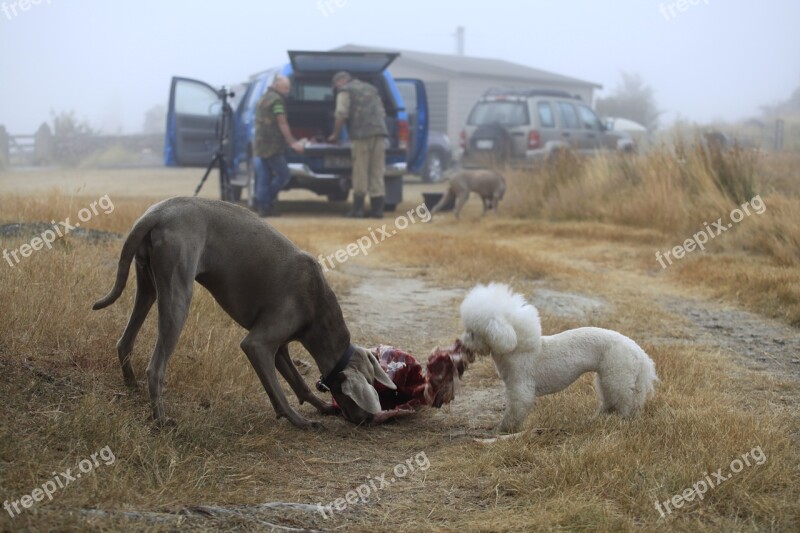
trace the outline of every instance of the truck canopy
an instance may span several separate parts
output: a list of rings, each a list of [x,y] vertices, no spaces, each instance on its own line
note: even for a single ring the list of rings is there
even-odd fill
[[[396,53],[370,52],[329,52],[307,51],[288,51],[289,56],[293,71],[300,74],[313,73],[328,73],[332,74],[338,71],[346,71],[354,75],[381,74],[400,55]]]

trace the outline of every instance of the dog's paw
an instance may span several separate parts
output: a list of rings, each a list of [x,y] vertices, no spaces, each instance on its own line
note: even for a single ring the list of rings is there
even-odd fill
[[[172,418],[164,416],[158,419],[153,419],[153,430],[157,432],[160,431],[168,431],[172,429],[177,428],[178,425],[176,420]]]
[[[324,425],[318,421],[314,420],[303,419],[300,421],[294,422],[294,425],[300,429],[305,430],[312,430],[319,431],[325,429]]]

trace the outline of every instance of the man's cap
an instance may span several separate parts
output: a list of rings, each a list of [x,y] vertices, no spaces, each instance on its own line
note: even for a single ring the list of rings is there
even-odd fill
[[[335,73],[332,79],[332,83],[334,84],[339,80],[345,78],[351,78],[351,75],[346,71],[340,71]]]

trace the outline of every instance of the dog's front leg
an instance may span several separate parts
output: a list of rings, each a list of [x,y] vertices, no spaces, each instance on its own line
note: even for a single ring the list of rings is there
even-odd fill
[[[322,415],[335,415],[339,411],[330,403],[325,402],[319,398],[311,391],[291,360],[286,345],[282,345],[279,349],[276,358],[276,367],[295,393],[300,403],[301,404],[307,401],[313,405]]]
[[[498,433],[512,433],[520,431],[527,417],[533,406],[535,399],[535,383],[526,383],[519,382],[506,385],[507,404],[504,416],[497,428]]]
[[[270,341],[265,333],[259,330],[257,325],[245,338],[241,343],[241,347],[248,357],[268,395],[278,418],[285,417],[293,424],[299,428],[304,429],[319,428],[323,426],[318,422],[309,420],[301,416],[288,402],[277,379],[276,371],[276,355],[281,345],[279,342]]]

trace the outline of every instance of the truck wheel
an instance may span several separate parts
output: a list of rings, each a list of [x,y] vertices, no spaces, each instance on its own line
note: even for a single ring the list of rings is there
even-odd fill
[[[435,151],[429,153],[426,159],[422,174],[423,181],[429,183],[436,183],[441,181],[445,169],[442,155]]]
[[[256,179],[254,165],[252,157],[248,157],[246,166],[247,178],[247,206],[252,210],[256,210]]]
[[[327,193],[326,195],[329,202],[343,202],[348,201],[349,191],[335,190],[337,191]]]
[[[239,188],[228,183],[227,190],[220,179],[220,199],[227,202],[232,202],[236,201],[235,197],[236,193],[235,190],[238,188],[240,193],[240,188]]]

